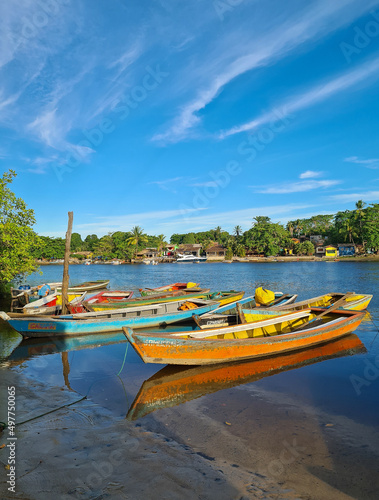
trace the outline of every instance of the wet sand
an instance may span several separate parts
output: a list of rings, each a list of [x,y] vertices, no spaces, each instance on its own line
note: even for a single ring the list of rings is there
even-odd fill
[[[0,498],[35,499],[137,499],[155,498],[170,499],[216,499],[221,500],[265,498],[279,499],[320,499],[377,498],[379,489],[376,467],[378,463],[379,432],[343,417],[329,415],[312,407],[300,406],[294,398],[285,394],[260,389],[257,385],[249,384],[236,389],[222,391],[177,407],[158,411],[134,423],[117,418],[107,410],[87,399],[77,402],[82,397],[75,392],[28,378],[19,370],[1,369],[2,390],[9,385],[17,386],[17,421],[21,422],[63,405],[75,403],[19,426],[17,432],[17,493],[8,492],[5,473],[1,475]],[[4,466],[7,459],[7,448],[0,449],[0,460]],[[1,443],[6,443],[6,429],[0,436]],[[5,420],[2,406],[0,420]],[[250,398],[254,398],[254,405],[248,404]]]

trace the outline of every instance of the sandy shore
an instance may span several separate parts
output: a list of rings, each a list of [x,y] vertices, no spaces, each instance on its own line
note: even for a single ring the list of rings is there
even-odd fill
[[[158,411],[137,422],[115,418],[110,412],[86,399],[76,402],[82,397],[76,393],[28,378],[19,370],[5,368],[0,371],[2,386],[0,420],[5,420],[6,387],[13,384],[17,390],[17,421],[22,422],[64,405],[73,404],[19,426],[17,432],[17,481],[16,493],[7,491],[6,472],[1,475],[0,490],[1,499],[116,499],[195,499],[240,500],[260,498],[283,499],[376,499],[379,488],[377,470],[379,447],[379,433],[343,417],[327,415],[312,408],[299,407],[296,400],[284,394],[264,391],[253,383],[237,389],[222,391],[177,407]],[[6,464],[9,450],[5,447],[0,452],[2,467]],[[0,443],[7,443],[8,430],[0,434]],[[250,398],[254,398],[254,406],[246,404]]]

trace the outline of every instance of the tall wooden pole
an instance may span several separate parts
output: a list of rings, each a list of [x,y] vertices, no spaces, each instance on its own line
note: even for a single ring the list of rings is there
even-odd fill
[[[73,220],[73,212],[68,212],[68,228],[66,234],[65,250],[64,261],[63,275],[62,286],[62,314],[67,314],[68,310],[67,308],[68,300],[69,273],[69,261],[70,251],[71,239]]]

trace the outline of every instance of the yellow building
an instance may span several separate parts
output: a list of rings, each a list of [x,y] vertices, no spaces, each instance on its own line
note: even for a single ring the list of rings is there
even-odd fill
[[[338,257],[338,249],[335,247],[331,245],[329,245],[325,247],[325,257],[330,258],[334,258]]]

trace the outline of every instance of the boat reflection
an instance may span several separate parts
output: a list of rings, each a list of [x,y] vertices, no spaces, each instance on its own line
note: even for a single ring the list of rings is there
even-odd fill
[[[54,338],[36,338],[24,339],[7,358],[7,362],[11,365],[17,365],[33,357],[43,355],[83,349],[94,348],[106,345],[121,343],[126,343],[127,341],[122,333],[108,333],[106,334],[98,334],[85,336]]]
[[[356,335],[351,334],[336,341],[305,350],[264,358],[257,360],[234,363],[191,367],[169,365],[164,368],[145,381],[142,385],[126,416],[127,420],[137,420],[156,410],[176,406],[194,399],[225,389],[252,382],[281,372],[298,368],[329,359],[366,352],[365,346]]]

